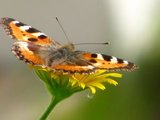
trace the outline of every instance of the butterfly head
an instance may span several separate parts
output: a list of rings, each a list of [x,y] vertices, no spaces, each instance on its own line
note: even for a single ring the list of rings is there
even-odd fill
[[[75,47],[73,43],[70,43],[63,46],[63,48],[65,48],[70,51],[74,51],[75,49]]]

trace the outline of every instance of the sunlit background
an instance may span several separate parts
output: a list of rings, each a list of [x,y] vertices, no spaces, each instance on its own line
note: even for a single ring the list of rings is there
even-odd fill
[[[160,38],[160,0],[41,0],[0,0],[0,17],[11,17],[35,27],[44,32],[59,42],[64,44],[68,42],[55,19],[56,15],[58,17],[66,32],[71,42],[75,43],[90,42],[88,43],[101,42],[110,42],[110,45],[106,46],[94,45],[88,45],[76,46],[77,49],[93,52],[108,54],[127,59],[136,63],[140,69],[133,72],[123,72],[123,79],[118,80],[119,84],[117,87],[106,85],[107,89],[104,91],[97,91],[96,95],[92,96],[89,91],[78,93],[58,104],[50,116],[49,120],[127,120],[160,120]],[[43,84],[37,77],[31,69],[22,62],[17,60],[10,51],[12,45],[14,41],[7,36],[2,28],[0,28],[0,120],[38,120],[50,101],[50,96]]]

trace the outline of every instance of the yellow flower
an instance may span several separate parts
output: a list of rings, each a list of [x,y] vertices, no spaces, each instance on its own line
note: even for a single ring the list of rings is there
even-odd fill
[[[74,86],[81,87],[82,89],[89,88],[94,95],[96,92],[96,88],[98,88],[102,90],[106,89],[104,88],[106,87],[102,84],[106,82],[107,82],[107,83],[115,85],[115,86],[119,84],[114,80],[111,78],[115,77],[120,78],[123,76],[121,74],[117,73],[106,73],[106,71],[104,70],[98,70],[96,73],[92,74],[85,74],[87,75],[79,74],[71,75],[70,80],[70,81],[73,87]]]
[[[50,83],[55,82],[59,85],[67,88],[67,90],[72,91],[72,89],[77,90],[83,90],[87,88],[89,88],[91,90],[92,94],[95,94],[96,92],[96,88],[102,89],[103,91],[106,87],[102,84],[107,83],[117,86],[115,85],[119,85],[117,84],[119,83],[112,79],[115,78],[121,78],[122,76],[121,74],[117,73],[108,73],[104,70],[99,70],[97,71],[93,74],[78,74],[80,73],[72,74],[63,73],[53,72],[52,70],[45,68],[36,68],[36,71],[38,70],[39,72],[35,72],[38,74],[41,70],[41,72],[44,72],[40,75],[38,75],[42,80],[46,82],[46,81],[50,80],[52,81],[47,83]],[[66,86],[63,86],[64,81],[65,82],[67,82]],[[42,76],[47,76],[47,78],[42,78]],[[53,85],[52,87],[58,88]],[[57,91],[56,89],[53,90]]]
[[[96,88],[103,90],[105,89],[104,83],[107,83],[112,84],[116,86],[118,83],[114,80],[111,78],[121,78],[122,76],[121,74],[117,73],[108,73],[104,70],[99,70],[97,71],[93,74],[77,74],[79,73],[74,74],[70,74],[59,72],[52,72],[54,71],[48,68],[37,67],[33,67],[35,71],[38,76],[45,84],[52,96],[52,100],[47,109],[41,117],[40,120],[46,120],[48,116],[53,109],[56,105],[58,103],[66,98],[77,92],[82,91],[88,88],[91,90],[92,94],[95,94],[96,92]]]

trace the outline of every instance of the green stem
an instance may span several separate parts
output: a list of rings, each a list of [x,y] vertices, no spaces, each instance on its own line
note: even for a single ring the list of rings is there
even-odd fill
[[[49,115],[53,109],[60,100],[55,98],[52,98],[52,99],[47,109],[41,117],[40,120],[46,120]]]

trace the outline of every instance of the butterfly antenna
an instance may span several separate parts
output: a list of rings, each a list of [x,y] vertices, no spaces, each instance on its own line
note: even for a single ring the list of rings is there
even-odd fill
[[[86,44],[93,45],[108,45],[109,43],[110,42],[107,42],[103,43],[78,43],[73,45],[88,45]]]
[[[57,16],[56,19],[59,25],[65,36],[68,41],[69,42],[70,42],[69,38],[66,33],[59,20]]]

